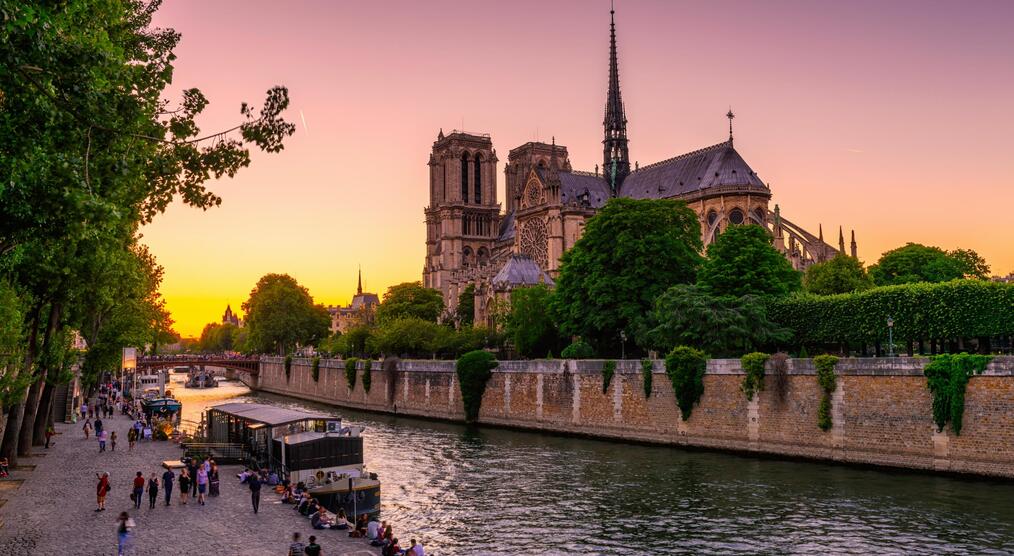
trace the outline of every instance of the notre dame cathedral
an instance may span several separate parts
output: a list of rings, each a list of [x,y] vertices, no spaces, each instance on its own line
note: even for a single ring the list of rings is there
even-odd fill
[[[505,168],[506,210],[502,212],[497,197],[496,165],[498,160],[490,135],[457,131],[438,134],[430,155],[429,206],[424,210],[427,232],[423,284],[441,291],[450,315],[455,311],[461,292],[474,284],[475,323],[489,323],[495,302],[508,300],[511,289],[542,283],[551,285],[558,273],[560,256],[580,238],[586,221],[613,196],[641,199],[673,198],[685,201],[699,215],[703,244],[710,244],[729,224],[755,223],[771,230],[775,245],[798,270],[845,252],[845,241],[841,228],[837,247],[824,242],[822,228],[816,236],[782,218],[777,204],[770,210],[771,190],[733,147],[731,110],[728,140],[645,166],[631,168],[624,107],[620,92],[614,14],[611,10],[608,88],[603,125],[603,165],[590,172],[572,169],[566,146],[532,141],[510,150]],[[849,253],[856,256],[856,243],[853,231]]]

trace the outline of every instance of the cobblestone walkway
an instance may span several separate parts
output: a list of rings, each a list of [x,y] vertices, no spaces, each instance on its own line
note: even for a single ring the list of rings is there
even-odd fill
[[[162,460],[179,459],[179,447],[171,442],[140,443],[129,453],[125,440],[129,422],[124,416],[103,421],[121,439],[115,452],[98,453],[98,443],[92,438],[85,440],[79,425],[56,424],[58,434],[49,450],[35,448],[31,458],[22,458],[8,481],[0,480],[0,500],[7,500],[0,510],[0,555],[71,555],[76,556],[116,554],[116,519],[121,511],[128,511],[137,524],[133,537],[131,555],[160,555],[203,554],[248,556],[285,554],[293,532],[300,531],[304,541],[314,533],[327,556],[376,556],[380,551],[339,531],[312,531],[308,521],[264,490],[259,514],[252,514],[248,490],[233,478],[239,470],[231,465],[221,467],[221,496],[210,498],[204,507],[191,500],[185,507],[178,504],[178,486],[171,507],[165,507],[161,491],[155,509],[148,509],[147,492],[141,510],[134,510],[129,497],[131,482],[137,471],[162,475]],[[95,512],[95,473],[109,471],[112,485],[104,512]],[[17,480],[24,480],[16,490]]]

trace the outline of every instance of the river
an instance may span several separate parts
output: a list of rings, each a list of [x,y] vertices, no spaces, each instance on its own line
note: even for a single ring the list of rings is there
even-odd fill
[[[365,444],[367,464],[382,480],[382,519],[390,520],[402,541],[421,538],[429,553],[441,556],[486,554],[525,555],[572,554],[631,555],[658,554],[823,554],[1014,554],[1014,483],[949,477],[627,444],[494,429],[472,429],[459,425],[353,411],[266,394],[251,394],[244,386],[229,383],[217,389],[200,391],[173,389],[184,404],[184,418],[199,420],[200,411],[225,399],[248,400],[333,413],[348,423],[366,425]]]

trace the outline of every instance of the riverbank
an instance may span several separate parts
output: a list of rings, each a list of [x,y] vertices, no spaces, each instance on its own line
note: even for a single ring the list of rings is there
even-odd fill
[[[948,428],[938,433],[932,419],[932,399],[922,372],[926,358],[892,358],[842,359],[836,367],[837,385],[831,396],[831,428],[825,432],[816,425],[821,394],[811,359],[789,360],[782,381],[768,373],[764,390],[748,401],[740,388],[744,373],[737,360],[710,360],[704,380],[705,391],[689,420],[682,420],[662,361],[653,361],[649,396],[646,392],[640,361],[619,361],[609,386],[603,390],[602,361],[545,360],[531,361],[503,361],[493,372],[484,394],[478,423],[519,429],[756,454],[989,477],[1014,478],[1014,429],[1006,425],[1014,414],[1014,357],[995,357],[984,374],[971,378],[966,390],[964,427],[959,437]],[[361,362],[351,388],[340,360],[321,360],[315,380],[310,359],[293,359],[287,372],[282,358],[264,357],[261,361],[255,389],[346,408],[463,422],[464,414],[453,361],[401,361],[385,370],[380,362],[372,362],[369,392],[363,387],[364,367]]]
[[[301,532],[304,542],[311,533],[317,536],[325,554],[349,556],[375,556],[380,552],[360,540],[348,538],[346,531],[312,531],[308,521],[265,490],[258,515],[252,513],[248,489],[233,478],[240,469],[230,465],[221,467],[221,496],[210,498],[204,507],[191,500],[185,507],[178,504],[178,489],[173,494],[172,505],[166,508],[161,491],[155,508],[148,510],[147,493],[141,510],[135,510],[129,498],[130,483],[137,471],[161,476],[163,460],[180,458],[180,447],[170,442],[139,443],[132,452],[127,452],[126,433],[130,422],[125,416],[105,420],[108,430],[115,430],[120,439],[115,452],[99,453],[95,438],[84,439],[79,425],[56,424],[57,434],[50,449],[34,448],[32,457],[22,459],[18,469],[12,471],[10,479],[0,481],[0,498],[5,502],[0,509],[0,555],[28,554],[107,555],[116,553],[115,521],[121,511],[128,511],[136,523],[131,554],[173,556],[190,553],[253,556],[285,553],[293,532]],[[110,472],[112,489],[108,496],[105,512],[95,512],[95,473]]]

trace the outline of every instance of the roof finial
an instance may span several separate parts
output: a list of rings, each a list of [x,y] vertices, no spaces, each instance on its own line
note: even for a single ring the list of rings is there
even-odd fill
[[[732,110],[730,104],[729,110],[726,115],[729,120],[729,139],[730,145],[733,141],[733,119],[736,117]]]

